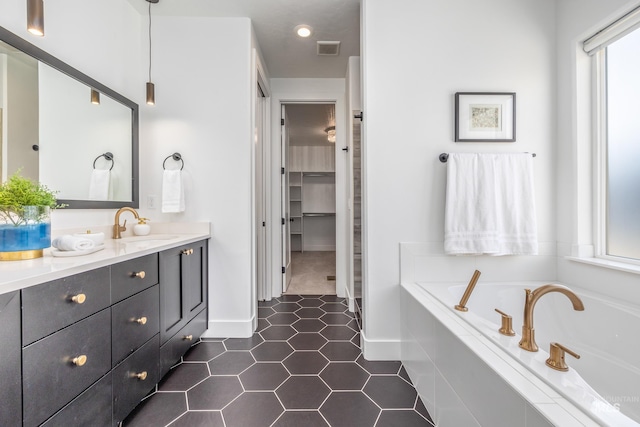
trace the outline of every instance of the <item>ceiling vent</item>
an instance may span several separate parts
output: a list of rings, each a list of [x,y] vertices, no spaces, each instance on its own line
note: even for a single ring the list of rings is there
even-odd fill
[[[340,45],[340,41],[317,41],[317,55],[328,56],[335,56],[339,55]]]

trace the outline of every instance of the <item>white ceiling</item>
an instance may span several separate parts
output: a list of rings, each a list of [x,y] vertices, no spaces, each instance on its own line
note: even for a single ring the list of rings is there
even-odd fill
[[[360,0],[160,0],[157,4],[151,4],[151,15],[178,16],[244,17],[251,18],[270,78],[345,78],[349,56],[360,56]],[[334,105],[308,104],[295,104],[287,106],[289,121],[288,125],[291,145],[334,145],[327,142],[325,128],[335,123],[330,123],[329,115],[334,109]],[[316,41],[341,41],[339,56],[317,56]],[[313,27],[313,34],[305,39],[298,37],[293,29],[302,23]],[[143,16],[148,13],[149,3],[144,0],[128,0]]]
[[[359,18],[360,14],[360,0],[161,0],[156,4],[151,4],[152,15],[186,16],[247,17],[251,19],[261,48],[268,72],[271,78],[342,78],[346,75],[348,56],[359,56],[360,42]],[[317,56],[316,41],[340,41],[340,56]],[[299,38],[294,32],[294,28],[301,24],[309,25],[315,30],[308,39]],[[142,14],[147,14],[149,3],[144,0],[127,0]]]
[[[289,137],[290,145],[295,146],[308,145],[319,146],[334,145],[333,143],[329,143],[325,129],[330,126],[335,126],[335,106],[332,104],[286,104],[285,108],[287,113]]]

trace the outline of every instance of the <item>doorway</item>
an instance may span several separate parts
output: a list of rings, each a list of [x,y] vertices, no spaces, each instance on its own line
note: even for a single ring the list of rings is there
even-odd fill
[[[283,208],[286,227],[283,228],[283,262],[285,266],[285,276],[283,280],[283,293],[302,295],[336,294],[336,220],[335,103],[282,103],[282,157],[284,168],[282,192]]]

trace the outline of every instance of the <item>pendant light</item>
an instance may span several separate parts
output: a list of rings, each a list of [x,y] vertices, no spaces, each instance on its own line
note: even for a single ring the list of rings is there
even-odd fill
[[[101,104],[100,103],[100,92],[94,89],[91,89],[91,103],[97,105]]]
[[[44,5],[43,0],[27,0],[27,30],[32,34],[40,37],[44,36]]]
[[[152,50],[151,27],[151,4],[154,3],[154,4],[159,2],[159,0],[146,0],[149,4],[148,14],[149,24],[149,78],[146,84],[146,103],[149,105],[155,105],[155,87],[151,80],[152,55],[151,48]]]
[[[326,128],[325,131],[327,134],[327,138],[328,142],[333,143],[337,142],[336,141],[336,133],[335,126],[330,126]]]

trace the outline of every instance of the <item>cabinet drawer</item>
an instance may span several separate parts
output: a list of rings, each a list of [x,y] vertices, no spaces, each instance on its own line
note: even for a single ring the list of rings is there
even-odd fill
[[[157,335],[149,341],[125,360],[113,370],[113,383],[114,422],[117,423],[123,420],[138,404],[147,393],[154,388],[159,379],[159,335]]]
[[[22,424],[22,409],[21,348],[20,325],[20,291],[0,295],[0,403],[0,424],[10,426],[18,426]]]
[[[158,283],[158,258],[157,254],[151,254],[146,256],[116,264],[111,267],[112,289],[112,299],[114,303],[122,300],[132,295]]]
[[[195,342],[197,342],[206,329],[207,323],[206,310],[202,310],[199,314],[194,317],[185,327],[172,337],[162,346],[160,351],[161,377],[165,375],[180,359]]]
[[[112,380],[111,373],[109,373],[75,399],[42,425],[44,427],[73,427],[96,426],[108,426],[113,425],[112,418]]]
[[[115,365],[124,359],[151,338],[159,332],[159,287],[156,285],[117,304],[112,307],[112,364]]]
[[[25,426],[37,425],[48,418],[109,371],[111,364],[111,310],[105,309],[73,325],[32,344],[23,349],[23,418]]]
[[[22,298],[23,310],[22,314],[23,330],[23,345],[29,344],[109,306],[110,302],[110,275],[108,267],[104,267],[28,288],[22,290]]]

